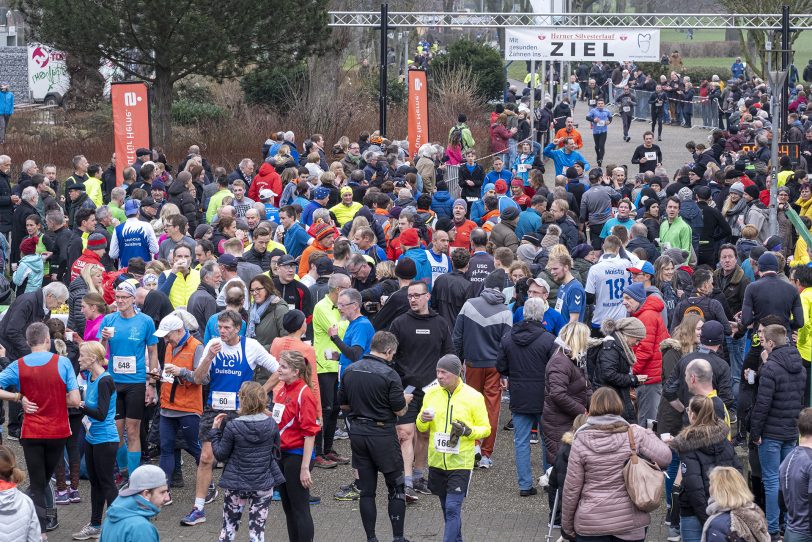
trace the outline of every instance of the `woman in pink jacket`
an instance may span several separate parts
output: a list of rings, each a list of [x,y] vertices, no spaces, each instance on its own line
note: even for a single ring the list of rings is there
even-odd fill
[[[623,478],[623,468],[630,455],[628,429],[631,427],[638,453],[665,469],[671,461],[671,449],[651,431],[634,424],[630,425],[622,416],[623,404],[617,392],[607,387],[602,387],[592,395],[587,423],[576,431],[570,454],[562,502],[562,531],[575,538],[579,542],[642,542],[646,536],[646,529],[650,523],[650,514],[636,508],[628,495]]]

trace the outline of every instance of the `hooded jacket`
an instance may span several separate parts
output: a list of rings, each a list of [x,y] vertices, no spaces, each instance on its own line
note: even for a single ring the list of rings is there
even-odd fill
[[[711,498],[706,511],[710,516],[703,527],[702,542],[726,541],[745,542],[767,542],[771,540],[764,511],[752,502],[735,509],[723,509]]]
[[[497,372],[511,381],[510,410],[515,413],[537,415],[542,413],[545,401],[544,395],[546,366],[555,349],[555,336],[546,330],[541,322],[524,320],[518,323],[502,337],[496,363]],[[487,289],[482,294],[491,291]]]
[[[586,412],[592,392],[583,370],[560,349],[546,363],[544,385],[542,421],[541,425],[544,437],[544,443],[549,459],[557,456],[562,435],[571,429],[573,420],[579,415]]]
[[[132,496],[124,497],[118,496],[108,510],[102,527],[101,542],[159,542],[159,532],[151,520],[160,512],[159,508],[137,494]]]
[[[479,296],[468,300],[463,306],[456,320],[452,337],[455,351],[458,357],[472,367],[480,368],[495,367],[497,358],[501,352],[500,346],[504,335],[510,331],[512,324],[512,313],[505,303],[505,296],[500,290],[493,288],[485,288]]]
[[[44,267],[44,263],[40,254],[30,254],[22,257],[19,261],[18,267],[13,276],[13,281],[16,286],[20,286],[27,279],[26,287],[23,293],[33,292],[41,288],[43,279]]]
[[[506,247],[512,250],[515,255],[519,245],[519,240],[516,235],[515,231],[517,225],[517,221],[509,221],[503,220],[496,224],[493,228],[490,235],[490,241],[497,247]]]
[[[633,368],[634,375],[648,375],[645,385],[661,383],[662,379],[662,356],[659,346],[669,335],[660,313],[664,308],[664,302],[655,295],[649,295],[644,302],[632,316],[640,320],[646,328],[646,336],[633,349],[636,359]]]
[[[619,416],[588,417],[587,424],[576,431],[570,454],[562,501],[562,530],[570,535],[595,536],[611,535],[628,539],[644,539],[645,529],[650,523],[650,515],[637,509],[629,497],[623,478],[623,468],[631,454],[627,430],[631,427],[639,454],[664,468],[671,462],[671,450],[651,431],[635,425],[630,425]]]
[[[182,215],[185,216],[188,222],[188,230],[193,233],[199,223],[199,209],[198,202],[181,182],[174,180],[169,186],[167,191],[169,196],[168,198],[169,202],[177,205]]]
[[[269,189],[273,191],[275,195],[272,200],[273,204],[278,207],[283,188],[282,183],[282,179],[271,164],[267,162],[263,162],[259,169],[258,173],[253,179],[249,190],[247,196],[254,201],[260,201],[259,194],[262,189]]]
[[[452,219],[453,211],[453,200],[448,190],[442,191],[437,190],[433,195],[430,209],[435,212],[438,218],[445,218]]]
[[[806,369],[802,366],[802,359],[797,349],[789,344],[772,349],[766,362],[759,371],[759,384],[751,417],[750,433],[753,441],[763,438],[783,441],[794,440],[798,437],[797,422],[800,412],[804,407],[803,400],[805,385],[807,381]]]
[[[6,487],[11,484],[4,482],[0,482],[3,488],[0,492],[0,522],[3,526],[3,534],[6,540],[24,542],[40,542],[41,534],[39,522],[34,505],[30,497],[15,487]]]
[[[722,421],[712,425],[689,425],[670,442],[670,446],[679,453],[682,476],[682,490],[679,497],[680,517],[695,516],[703,525],[708,517],[706,510],[709,498],[709,473],[715,466],[731,466],[741,471],[741,466],[738,460],[732,443],[727,440],[728,429]]]
[[[277,463],[281,456],[280,445],[281,438],[278,426],[272,417],[261,414],[241,416],[229,422],[224,430],[212,428],[209,434],[214,454],[217,459],[226,463],[219,481],[219,486],[225,489],[248,491],[266,491],[283,484],[285,480]]]

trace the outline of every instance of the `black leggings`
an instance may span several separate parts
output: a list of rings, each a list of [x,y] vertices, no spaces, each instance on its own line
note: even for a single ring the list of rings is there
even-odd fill
[[[378,470],[371,466],[358,469],[358,488],[361,495],[359,504],[362,522],[367,538],[372,538],[375,534],[377,514],[375,499],[378,476]],[[405,496],[405,479],[402,471],[383,473],[388,492],[388,512],[393,531],[393,538],[403,537],[406,507]]]
[[[310,494],[309,489],[303,487],[300,482],[300,472],[303,456],[283,452],[280,463],[286,482],[279,487],[282,505],[286,516],[287,529],[290,542],[312,542],[314,538],[314,526],[310,510]]]
[[[91,486],[91,515],[90,524],[97,527],[101,526],[105,501],[109,509],[118,494],[114,479],[114,473],[116,454],[119,446],[119,442],[102,443],[94,445],[85,440],[84,451],[87,471]]]
[[[46,510],[47,506],[45,493],[50,479],[54,473],[57,463],[63,460],[63,452],[67,438],[61,439],[21,439],[22,446],[28,474],[30,481],[30,495],[34,504],[42,532],[46,532]]]
[[[79,476],[81,457],[81,444],[80,440],[82,433],[82,413],[77,414],[69,413],[69,423],[72,435],[67,438],[66,442],[71,490],[78,490],[79,486]],[[59,461],[56,467],[55,474],[57,491],[62,492],[67,490],[65,465],[65,461]]]
[[[596,159],[599,166],[603,164],[602,163],[605,151],[605,146],[607,138],[608,132],[604,132],[600,133],[594,133],[593,138],[595,145]]]
[[[315,442],[315,451],[317,455],[322,455],[333,451],[334,438],[337,424],[339,409],[337,392],[338,380],[338,373],[320,373],[318,378],[323,417],[322,430],[316,437]]]
[[[651,113],[651,131],[654,132],[656,125],[658,138],[661,137],[664,117],[664,110],[661,108],[658,109],[652,108]]]

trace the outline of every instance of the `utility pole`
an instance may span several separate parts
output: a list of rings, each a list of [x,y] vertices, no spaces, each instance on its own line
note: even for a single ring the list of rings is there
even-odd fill
[[[387,66],[388,40],[388,4],[384,3],[381,7],[380,32],[381,33],[380,52],[379,87],[379,129],[382,137],[386,137],[387,123],[388,82]]]
[[[777,214],[777,194],[778,150],[779,136],[778,131],[779,123],[778,119],[783,114],[778,94],[784,87],[787,76],[787,70],[772,70],[772,59],[773,55],[772,42],[766,41],[765,46],[768,62],[768,77],[770,85],[770,109],[773,116],[771,150],[771,172],[769,218],[769,229],[770,235],[776,235],[778,227]],[[782,49],[781,54],[788,52]]]
[[[790,19],[789,6],[785,4],[782,6],[781,41],[781,70],[787,74],[791,64],[789,43],[790,37]],[[789,87],[788,78],[785,78],[785,82],[781,86],[780,90],[781,94],[781,107],[782,115],[778,124],[781,129],[781,134],[782,140],[786,138],[788,127],[788,121],[786,113],[789,105]],[[774,126],[777,123],[773,122]]]

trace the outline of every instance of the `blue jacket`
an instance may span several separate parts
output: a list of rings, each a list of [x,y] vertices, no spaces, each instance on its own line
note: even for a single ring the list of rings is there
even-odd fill
[[[494,170],[487,173],[484,178],[481,188],[481,192],[480,197],[484,197],[484,187],[488,184],[495,184],[497,180],[504,180],[509,187],[509,185],[513,178],[513,174],[509,169],[511,164],[505,164],[506,169],[504,169],[498,173]]]
[[[5,92],[0,92],[0,115],[12,115],[14,110],[14,95],[10,90]]]
[[[471,208],[470,216],[471,220],[475,222],[479,226],[481,226],[483,222],[483,218],[486,213],[484,203],[481,199],[474,202]]]
[[[542,224],[542,218],[536,210],[532,208],[528,208],[527,210],[523,211],[519,214],[518,222],[515,231],[517,238],[521,241],[522,237],[527,233],[540,231],[539,230]]]
[[[448,191],[438,191],[433,195],[431,206],[430,205],[431,210],[435,212],[438,218],[446,218],[451,219],[453,212],[453,203],[454,201]]]
[[[581,161],[584,165],[585,171],[590,169],[590,165],[583,155],[577,151],[573,151],[568,154],[562,149],[556,149],[555,143],[550,143],[543,149],[543,155],[553,160],[555,167],[555,175],[563,175],[566,168],[574,166],[577,161]]]
[[[159,513],[160,509],[139,495],[125,497],[117,497],[108,510],[102,528],[101,542],[159,542],[159,534],[151,519]]]

